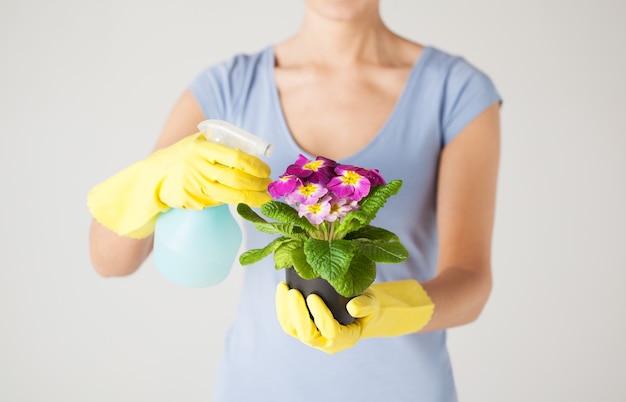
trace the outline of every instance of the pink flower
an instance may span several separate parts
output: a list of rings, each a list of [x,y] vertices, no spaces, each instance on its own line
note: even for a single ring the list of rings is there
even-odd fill
[[[372,187],[386,184],[386,182],[377,169],[369,169],[357,167],[355,171],[369,180]]]
[[[313,161],[300,154],[295,163],[291,165],[286,169],[286,173],[293,175],[301,179],[314,183],[326,184],[334,174],[333,168],[337,165],[335,161],[319,156]]]
[[[355,201],[359,201],[369,193],[371,185],[368,179],[355,171],[355,167],[343,165],[335,168],[335,172],[339,175],[330,180],[327,185],[328,189],[334,193],[337,197],[347,197]]]
[[[370,193],[371,187],[387,184],[377,169],[368,169],[351,165],[341,165],[330,159],[318,155],[313,161],[300,154],[295,162],[287,168],[284,174],[268,185],[268,190],[274,199],[284,198],[285,202],[297,209],[299,216],[305,216],[312,224],[318,224],[324,221],[331,222],[341,221],[352,211],[359,209],[359,201]]]
[[[300,204],[298,207],[298,214],[300,217],[305,216],[310,223],[315,224],[319,224],[325,220],[330,212],[331,206],[329,202],[331,196],[327,196],[313,204],[305,205],[307,204]]]
[[[283,174],[285,175],[280,176],[278,180],[271,182],[268,186],[268,190],[274,199],[278,199],[294,191],[296,187],[302,185],[302,183],[300,179],[293,175]]]
[[[323,196],[328,192],[328,189],[322,185],[317,183],[306,183],[298,186],[290,193],[286,197],[286,199],[289,199],[288,203],[301,203],[306,205],[310,205],[315,203]]]
[[[351,200],[347,198],[340,198],[334,197],[329,201],[330,205],[330,210],[328,216],[324,219],[329,222],[333,222],[337,220],[341,221],[348,213],[359,208],[357,201]]]

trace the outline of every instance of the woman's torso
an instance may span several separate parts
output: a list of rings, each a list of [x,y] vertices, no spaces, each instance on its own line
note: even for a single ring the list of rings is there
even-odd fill
[[[384,227],[397,234],[409,251],[410,258],[402,264],[378,264],[376,281],[391,281],[411,278],[423,282],[435,276],[437,255],[436,194],[437,171],[441,150],[456,133],[481,110],[497,99],[497,94],[487,78],[461,59],[427,46],[405,74],[403,88],[390,90],[380,101],[380,110],[371,105],[361,108],[336,100],[326,102],[318,97],[304,113],[293,106],[307,99],[306,94],[288,93],[294,89],[278,69],[276,82],[274,47],[269,47],[257,53],[238,56],[205,70],[189,85],[206,117],[227,120],[273,143],[276,151],[267,160],[276,179],[302,153],[309,157],[320,155],[336,159],[342,163],[378,169],[386,180],[399,179],[404,182],[401,191],[389,200],[372,224]],[[452,370],[446,347],[446,332],[441,331],[390,338],[364,339],[352,348],[333,355],[327,355],[303,344],[283,332],[276,318],[274,300],[276,286],[285,274],[274,269],[272,258],[268,258],[245,268],[244,281],[237,313],[227,336],[223,361],[216,384],[216,401],[293,401],[346,400],[379,401],[391,398],[395,401],[451,402],[457,401]],[[245,222],[245,249],[263,247],[273,239]],[[353,122],[338,129],[335,114],[341,114]],[[337,145],[338,136],[360,140]],[[309,137],[327,138],[323,141],[307,143]],[[345,96],[350,87],[344,87],[338,97]],[[358,119],[375,122],[360,126]],[[326,119],[326,126],[314,125]]]

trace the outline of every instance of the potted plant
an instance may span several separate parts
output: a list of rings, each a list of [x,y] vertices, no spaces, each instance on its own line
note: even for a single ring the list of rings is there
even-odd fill
[[[400,180],[385,182],[378,170],[340,164],[332,160],[319,156],[312,161],[301,155],[278,179],[269,184],[268,190],[274,199],[260,206],[260,213],[273,221],[266,220],[245,204],[238,204],[237,211],[241,217],[253,223],[256,229],[264,233],[277,236],[265,247],[246,251],[240,255],[239,261],[243,265],[253,264],[273,253],[276,270],[286,269],[286,281],[290,288],[296,288],[306,296],[311,293],[317,293],[330,308],[335,318],[344,325],[354,320],[346,311],[345,306],[349,299],[360,294],[374,282],[376,275],[376,263],[398,263],[408,259],[408,252],[396,235],[388,230],[370,225],[379,210],[386,203],[387,199],[398,192],[402,184]]]

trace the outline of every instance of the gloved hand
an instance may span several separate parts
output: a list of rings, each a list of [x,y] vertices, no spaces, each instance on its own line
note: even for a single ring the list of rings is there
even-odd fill
[[[158,215],[170,208],[200,209],[225,203],[234,204],[245,203],[255,207],[272,199],[266,188],[271,181],[269,166],[258,158],[236,149],[227,147],[218,143],[207,141],[202,132],[187,137],[168,147],[157,151],[148,157],[134,164],[94,187],[88,194],[88,205],[94,218],[102,224],[120,235],[133,238],[145,238],[153,232]]]
[[[356,320],[351,324],[345,326],[338,323],[320,297],[314,294],[307,297],[306,302],[299,290],[289,289],[285,282],[278,283],[276,295],[276,305],[279,322],[285,332],[310,346],[331,354],[354,346],[361,338],[398,336],[417,332],[429,322],[434,310],[434,304],[420,284],[414,280],[403,280],[375,284],[371,285],[363,294],[356,297],[348,303],[347,310]],[[312,321],[310,315],[314,316]]]

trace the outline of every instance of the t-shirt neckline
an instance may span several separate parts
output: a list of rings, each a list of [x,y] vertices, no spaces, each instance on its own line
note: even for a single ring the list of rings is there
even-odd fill
[[[396,115],[400,114],[400,111],[406,102],[410,92],[428,59],[433,49],[431,46],[424,46],[421,53],[413,65],[402,90],[393,108],[384,123],[374,137],[362,148],[341,159],[344,161],[357,157],[372,148],[374,144],[382,138],[391,126]],[[265,63],[267,78],[270,87],[271,101],[274,105],[273,109],[276,111],[282,137],[299,153],[311,156],[315,156],[304,150],[299,146],[287,124],[282,103],[281,104],[274,73],[275,59],[274,44],[265,48]]]

